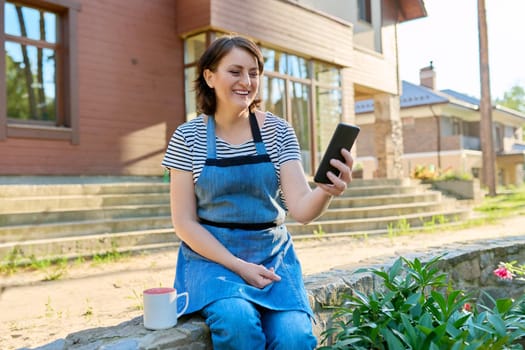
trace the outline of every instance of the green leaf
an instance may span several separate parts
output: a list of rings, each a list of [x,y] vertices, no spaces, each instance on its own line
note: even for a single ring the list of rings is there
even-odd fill
[[[387,343],[388,347],[389,350],[403,350],[407,348],[401,343],[401,342],[389,329],[385,328],[381,332]]]
[[[513,308],[513,303],[512,299],[508,298],[503,298],[505,299],[500,299],[496,300],[496,308],[499,313],[506,313],[511,310],[512,306]]]
[[[404,314],[400,314],[400,316],[402,323],[409,338],[415,340],[417,339],[417,333],[416,328],[412,325],[411,320],[408,316]]]
[[[498,315],[490,314],[489,314],[487,318],[490,323],[494,328],[499,336],[504,336],[506,333],[506,327],[503,321]]]

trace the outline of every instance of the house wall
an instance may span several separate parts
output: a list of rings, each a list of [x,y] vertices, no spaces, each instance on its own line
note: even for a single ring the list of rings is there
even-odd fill
[[[176,2],[171,0],[141,1],[118,0],[106,1],[81,0],[81,9],[78,13],[78,71],[80,123],[80,143],[76,145],[63,141],[10,138],[0,143],[0,175],[26,174],[41,175],[109,174],[160,175],[163,171],[160,164],[167,142],[176,124],[183,120],[183,79],[181,39],[177,37],[175,28]]]
[[[199,31],[210,30],[233,32],[252,37],[264,45],[339,65],[342,73],[343,120],[354,123],[354,96],[379,93],[397,94],[399,84],[397,72],[397,40],[395,30],[398,2],[383,1],[383,20],[381,53],[354,46],[352,23],[299,6],[293,0],[176,0],[141,1],[137,0],[76,0],[80,5],[77,28],[79,105],[79,144],[74,145],[67,141],[12,138],[0,142],[0,175],[161,175],[163,170],[160,164],[167,144],[175,127],[184,121],[183,37]]]
[[[356,45],[354,52],[354,63],[353,67],[354,81],[358,86],[356,89],[357,93],[355,98],[370,98],[370,96],[360,96],[360,89],[372,94],[379,93],[389,93],[395,95],[400,95],[400,84],[397,66],[397,48],[398,42],[396,28],[397,10],[398,2],[390,1],[382,1],[383,26],[381,30],[381,39],[382,45],[380,53],[373,51],[362,46]]]
[[[351,66],[353,54],[353,32],[351,24],[304,8],[287,1],[273,0],[260,1],[256,0],[239,1],[235,0],[212,0],[211,13],[211,27],[230,32],[234,32],[250,36],[266,46],[279,48],[292,53],[297,53],[303,56],[312,57],[332,63],[344,66]]]
[[[406,174],[412,176],[416,168],[420,166],[428,168],[433,168],[437,171],[453,171],[459,174],[472,173],[473,169],[476,174],[482,166],[482,155],[480,151],[453,150],[454,151],[432,152],[425,152],[405,154],[403,157],[403,166],[406,172]]]
[[[438,130],[437,123],[435,118],[418,118],[409,123],[405,122],[403,124],[403,129],[404,149],[405,153],[421,152],[436,151],[438,148]],[[405,121],[405,118],[401,119]]]

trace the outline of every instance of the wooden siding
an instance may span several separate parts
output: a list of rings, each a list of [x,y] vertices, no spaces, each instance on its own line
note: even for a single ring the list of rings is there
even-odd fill
[[[176,0],[176,24],[176,28],[179,35],[185,36],[189,34],[193,34],[196,30],[202,30],[208,28],[211,23],[211,0]]]
[[[138,0],[117,0],[107,1],[83,0],[78,15],[78,71],[80,123],[79,145],[73,145],[67,141],[8,138],[0,143],[0,175],[26,175],[160,175],[163,171],[160,163],[168,141],[175,127],[184,120],[182,52],[182,41],[177,35],[175,26],[176,6],[173,0],[142,1]]]
[[[311,57],[343,66],[352,66],[353,47],[352,30],[351,25],[317,13],[287,2],[278,0],[247,0],[243,1],[231,0],[212,0],[211,26],[215,28],[245,34],[264,44],[283,49],[289,52],[298,53],[304,56]]]
[[[382,54],[358,47],[354,49],[353,74],[354,82],[359,86],[363,87],[364,94],[369,98],[371,97],[370,92],[373,91],[393,94],[395,95],[400,94],[399,79],[397,71],[397,67],[395,29],[394,25],[383,29],[382,33],[383,41],[383,52]],[[356,87],[356,94],[360,94],[359,87]]]

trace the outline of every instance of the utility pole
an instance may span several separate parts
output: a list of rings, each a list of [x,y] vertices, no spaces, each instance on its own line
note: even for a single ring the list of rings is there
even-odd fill
[[[479,44],[480,77],[481,93],[480,112],[481,116],[480,125],[480,133],[482,157],[482,182],[488,189],[488,195],[492,197],[496,195],[495,162],[495,156],[493,140],[492,105],[491,101],[490,86],[489,61],[488,56],[488,42],[486,14],[485,0],[478,0],[478,22]]]

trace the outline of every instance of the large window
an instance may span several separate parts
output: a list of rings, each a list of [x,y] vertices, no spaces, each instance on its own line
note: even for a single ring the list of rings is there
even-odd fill
[[[306,172],[312,175],[325,150],[335,126],[342,118],[342,100],[340,70],[336,66],[273,49],[263,47],[262,49],[265,60],[265,72],[261,92],[263,103],[263,108],[288,120],[296,130],[302,153],[302,161]]]
[[[75,37],[76,15],[79,5],[71,3],[68,8],[67,1],[60,1],[58,6],[56,1],[8,1],[0,0],[0,27],[4,28],[0,41],[4,48],[5,53],[0,59],[0,133],[0,140],[9,137],[21,137],[69,140],[78,144],[78,119],[76,69],[76,42]]]
[[[200,57],[204,52],[207,45],[207,37],[206,33],[201,33],[187,38],[184,43],[184,62],[185,68],[184,72],[185,82],[185,105],[186,121],[190,120],[196,117],[196,96],[194,88],[194,82],[197,77],[197,64]]]
[[[261,108],[287,120],[295,129],[301,148],[303,165],[308,175],[313,173],[336,125],[341,120],[343,112],[342,107],[341,77],[339,68],[333,65],[274,49],[262,47],[262,51],[264,58],[264,71],[260,92],[262,103]],[[224,34],[208,32],[193,35],[185,39],[185,51],[184,55],[185,73],[185,96],[186,120],[196,117],[195,94],[193,84],[195,77],[197,60],[212,40]]]

